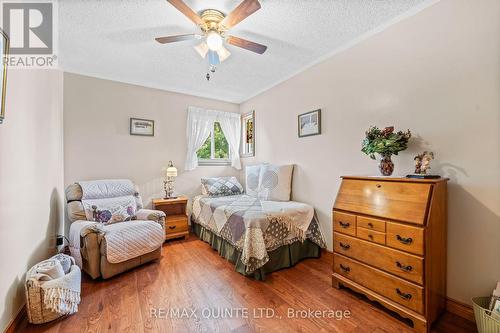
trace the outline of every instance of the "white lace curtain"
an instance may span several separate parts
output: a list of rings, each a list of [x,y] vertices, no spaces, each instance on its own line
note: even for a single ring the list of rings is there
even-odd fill
[[[240,114],[236,113],[218,111],[214,110],[208,110],[196,107],[189,107],[188,111],[187,128],[186,132],[187,136],[187,153],[185,165],[185,170],[194,170],[198,165],[197,151],[199,150],[210,135],[215,122],[219,122],[225,137],[230,147],[230,155],[231,165],[237,169],[241,169],[239,150],[240,146],[241,124]]]

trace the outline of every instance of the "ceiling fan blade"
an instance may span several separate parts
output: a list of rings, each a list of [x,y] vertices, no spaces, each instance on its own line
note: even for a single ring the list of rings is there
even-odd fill
[[[159,43],[163,44],[188,40],[196,39],[200,39],[202,37],[201,35],[193,34],[185,34],[181,35],[177,35],[162,37],[158,37],[154,39]]]
[[[192,21],[196,24],[199,25],[203,25],[204,21],[188,6],[181,0],[167,0],[168,2],[181,12]]]
[[[260,54],[262,54],[267,50],[267,46],[257,43],[233,36],[229,36],[227,39],[227,42],[232,45]]]
[[[216,51],[219,57],[219,59],[221,63],[225,61],[231,54],[224,46],[222,46]]]
[[[236,8],[223,19],[221,23],[226,29],[229,29],[237,24],[261,8],[261,6],[258,0],[245,0],[239,4]]]

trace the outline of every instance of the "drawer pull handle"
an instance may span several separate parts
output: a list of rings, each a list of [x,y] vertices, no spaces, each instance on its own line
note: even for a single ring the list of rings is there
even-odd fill
[[[368,225],[371,229],[372,228],[374,227],[373,223],[369,222]]]
[[[172,230],[176,228],[175,224],[174,226],[169,226],[169,230],[170,229]]]
[[[374,236],[372,234],[368,234],[368,237],[371,239],[373,239]]]
[[[350,272],[350,267],[346,266],[345,266],[342,264],[340,264],[340,268],[345,272]]]
[[[397,240],[406,245],[410,245],[413,241],[413,239],[411,237],[407,238],[401,237],[399,234],[396,236]]]
[[[378,188],[381,188],[382,185],[380,184],[376,184],[377,189]]]
[[[399,288],[396,288],[396,293],[402,298],[406,300],[410,300],[412,297],[412,295],[411,294],[402,292]]]
[[[341,221],[339,221],[339,225],[343,228],[348,228],[350,225],[350,223],[345,223]]]
[[[344,244],[341,242],[339,242],[339,246],[340,245],[342,249],[347,250],[351,247],[350,246],[349,244]]]
[[[411,272],[413,268],[411,265],[407,265],[401,264],[398,260],[396,263],[397,267],[406,272]]]

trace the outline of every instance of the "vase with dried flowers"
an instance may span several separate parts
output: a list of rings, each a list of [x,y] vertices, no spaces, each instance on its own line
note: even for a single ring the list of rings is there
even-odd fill
[[[375,126],[371,126],[366,132],[366,136],[363,142],[361,151],[368,155],[372,159],[376,159],[375,154],[377,153],[381,155],[381,160],[379,164],[379,169],[383,176],[391,176],[394,170],[394,165],[391,159],[392,154],[397,155],[399,152],[407,149],[408,142],[411,137],[411,130],[394,132],[394,126],[387,127],[382,130]]]

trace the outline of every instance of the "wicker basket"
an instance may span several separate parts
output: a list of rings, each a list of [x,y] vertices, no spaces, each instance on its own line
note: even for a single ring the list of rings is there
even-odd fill
[[[41,285],[45,282],[39,281],[39,277],[37,271],[38,266],[46,261],[43,261],[35,265],[27,272],[25,284],[26,302],[28,321],[33,324],[41,324],[49,322],[67,315],[59,313],[48,308],[45,304],[45,292]],[[80,270],[75,264],[74,259],[68,256],[62,254],[58,254],[50,259],[57,259],[62,265],[65,273],[65,277],[76,283],[80,284],[81,275]],[[72,313],[73,310],[63,312]]]
[[[490,315],[489,306],[491,298],[489,297],[476,297],[472,299],[475,317],[476,322],[479,333],[500,333],[500,321],[494,318]]]
[[[44,292],[38,283],[32,280],[26,282],[25,290],[26,288],[27,308],[28,321],[33,324],[41,324],[49,322],[64,316],[45,307],[44,300]]]

